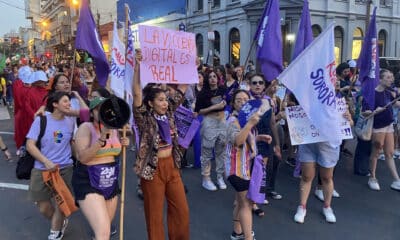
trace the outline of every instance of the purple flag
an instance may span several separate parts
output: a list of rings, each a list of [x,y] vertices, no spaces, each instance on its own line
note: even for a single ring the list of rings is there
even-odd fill
[[[255,37],[258,42],[258,46],[257,59],[260,64],[262,73],[263,73],[267,81],[271,81],[277,78],[277,76],[281,73],[283,69],[282,64],[283,60],[282,53],[283,50],[282,45],[282,39],[280,19],[279,10],[279,0],[269,0],[265,8],[262,19],[260,19],[260,23],[256,33]]]
[[[89,7],[87,0],[82,0],[81,4],[79,22],[78,22],[76,38],[75,44],[75,48],[85,50],[90,54],[94,61],[96,74],[98,79],[99,85],[103,87],[107,84],[106,83],[110,69],[108,62],[101,43],[98,32],[97,33],[96,25]]]
[[[310,44],[313,40],[313,36],[311,24],[311,23],[308,0],[304,0],[304,1],[301,18],[299,23],[299,27],[296,39],[293,55],[292,60],[293,60]]]
[[[376,8],[375,6],[368,28],[366,36],[364,40],[358,61],[357,66],[359,66],[360,71],[359,74],[359,79],[361,83],[361,92],[367,108],[366,110],[374,110],[375,106],[375,88],[379,82],[379,73],[380,69],[379,62],[379,53],[377,49],[378,45],[377,44],[376,16]]]

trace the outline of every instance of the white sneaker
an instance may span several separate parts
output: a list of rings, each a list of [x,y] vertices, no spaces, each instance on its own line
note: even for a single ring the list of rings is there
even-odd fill
[[[222,189],[226,189],[227,187],[227,186],[224,181],[223,177],[217,177],[217,183],[219,188]]]
[[[209,179],[207,180],[203,180],[202,182],[202,186],[206,189],[210,191],[216,191],[217,189],[217,188],[214,183],[210,180]]]
[[[379,191],[380,189],[380,187],[377,179],[375,178],[369,178],[368,183],[369,188],[372,190]]]
[[[340,194],[334,189],[332,195],[332,197],[339,198],[340,198]]]
[[[306,209],[302,206],[298,206],[297,211],[294,217],[294,221],[298,223],[304,223],[304,219],[306,215]]]
[[[61,232],[63,236],[64,234],[69,222],[69,219],[67,218],[65,218],[63,222],[63,223],[62,227]]]
[[[266,205],[270,204],[268,203],[270,202],[266,199],[265,198],[263,204]]]
[[[400,156],[400,150],[398,149],[397,148],[394,152],[394,156],[395,158],[399,158]]]
[[[331,207],[326,208],[324,207],[322,212],[325,217],[325,218],[328,223],[334,223],[336,222],[336,218]]]
[[[393,181],[391,185],[391,188],[394,190],[400,191],[400,180],[395,180],[397,181]]]
[[[324,200],[323,190],[321,189],[319,189],[317,188],[314,193],[314,194],[319,200],[323,202]]]
[[[385,155],[382,153],[381,153],[378,158],[380,160],[384,161],[385,159]]]

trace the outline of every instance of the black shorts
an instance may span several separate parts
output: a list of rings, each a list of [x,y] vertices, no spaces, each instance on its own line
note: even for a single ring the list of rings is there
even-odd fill
[[[87,165],[82,164],[78,161],[75,168],[74,169],[72,179],[72,185],[74,192],[76,205],[79,206],[77,201],[80,200],[84,200],[87,194],[92,193],[97,193],[103,196],[103,195],[100,191],[96,189],[91,186],[88,172],[87,167]],[[117,184],[113,191],[112,195],[111,196],[107,198],[105,196],[105,200],[108,200],[113,198],[117,195],[121,193],[120,192],[119,184]]]
[[[234,189],[238,192],[248,191],[250,182],[250,180],[245,180],[235,175],[232,175],[228,177],[228,180],[231,184]]]
[[[268,157],[269,159],[272,158],[272,154],[273,154],[272,148],[273,148],[271,144],[268,144],[264,142],[257,142],[257,148],[258,154],[262,156],[263,158]]]

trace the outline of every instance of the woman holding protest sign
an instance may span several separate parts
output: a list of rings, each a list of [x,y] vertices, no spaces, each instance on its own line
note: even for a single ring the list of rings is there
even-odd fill
[[[161,240],[165,239],[163,216],[165,198],[167,201],[167,211],[168,233],[169,239],[174,239],[189,240],[189,211],[185,193],[179,169],[181,164],[182,153],[178,143],[178,135],[174,118],[174,112],[179,105],[184,101],[184,94],[188,85],[179,85],[176,89],[170,88],[167,96],[165,90],[158,88],[150,88],[148,92],[143,96],[140,82],[140,62],[142,59],[141,51],[137,51],[133,86],[134,100],[134,117],[139,129],[140,140],[140,144],[135,165],[135,171],[141,178],[141,186],[143,191],[145,215],[148,237],[149,240]]]
[[[49,96],[46,106],[46,110],[52,114],[45,114],[46,121],[44,134],[40,142],[41,148],[36,147],[41,127],[41,117],[36,117],[27,135],[27,140],[26,147],[30,154],[36,159],[34,167],[31,172],[31,177],[29,189],[29,198],[36,203],[42,215],[43,215],[51,221],[50,233],[48,237],[49,240],[56,239],[61,239],[64,233],[68,221],[54,202],[52,191],[43,181],[42,172],[49,170],[54,170],[60,167],[60,174],[68,188],[72,191],[71,181],[73,169],[73,164],[71,150],[71,142],[75,123],[73,118],[65,116],[70,112],[71,105],[68,93],[64,92],[56,92]]]
[[[372,133],[372,151],[370,157],[370,173],[371,175],[368,182],[368,186],[373,190],[381,190],[376,176],[376,169],[378,156],[380,151],[384,150],[385,159],[393,179],[391,186],[392,189],[400,191],[400,180],[393,157],[394,149],[394,134],[393,121],[394,123],[392,105],[400,106],[400,101],[396,101],[397,94],[391,87],[394,80],[393,73],[386,69],[381,69],[379,74],[380,80],[379,84],[375,89],[375,110],[373,111],[374,117]],[[366,114],[370,114],[373,112],[369,111],[365,111]]]
[[[196,100],[195,112],[203,116],[203,120],[201,126],[201,173],[203,177],[202,182],[202,186],[209,191],[216,191],[217,188],[211,179],[211,160],[215,155],[217,178],[217,183],[220,189],[226,189],[226,185],[224,181],[224,165],[226,153],[225,154],[226,146],[226,124],[224,110],[226,105],[225,96],[225,89],[218,86],[218,77],[216,71],[210,71],[205,76],[203,87]]]
[[[315,142],[317,143],[303,144],[298,146],[298,159],[301,164],[301,179],[299,187],[300,191],[300,203],[297,209],[297,211],[294,217],[294,221],[298,223],[304,223],[304,219],[306,215],[306,206],[311,188],[312,182],[315,176],[316,170],[316,166],[318,166],[319,176],[321,179],[321,185],[323,193],[321,198],[317,196],[320,200],[324,202],[322,213],[328,223],[336,223],[336,217],[331,206],[331,202],[334,190],[334,184],[333,179],[334,169],[339,159],[340,151],[340,143],[336,144],[328,142]],[[352,127],[353,121],[347,105],[347,109],[343,114],[343,118],[347,120]]]

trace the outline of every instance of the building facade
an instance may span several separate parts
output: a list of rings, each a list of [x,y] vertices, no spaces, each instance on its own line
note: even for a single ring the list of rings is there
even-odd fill
[[[186,31],[195,33],[198,55],[206,62],[210,64],[220,64],[231,63],[244,65],[246,58],[255,61],[256,55],[254,48],[250,51],[254,35],[267,0],[187,0],[187,14],[177,14],[173,17],[167,16],[143,23],[176,29],[180,24],[184,23]],[[366,32],[366,23],[369,18],[368,11],[372,13],[373,7],[377,6],[377,29],[379,37],[379,46],[380,56],[400,57],[400,48],[398,40],[400,36],[400,4],[398,0],[309,0],[309,6],[313,31],[315,38],[327,26],[332,22],[336,22],[335,33],[335,51],[338,63],[350,59],[357,59],[361,48],[363,38]],[[280,0],[280,11],[284,61],[290,62],[303,4],[303,0]]]
[[[28,56],[32,58],[41,58],[44,56],[49,57],[55,60],[67,59],[73,56],[77,24],[79,17],[80,0],[25,0],[26,14],[26,18],[31,20],[32,30],[37,32],[37,34],[28,34],[32,38],[29,38],[25,47],[28,51]],[[97,0],[90,0],[89,3],[96,22],[101,33],[102,25],[108,27],[109,23],[116,19],[116,0],[105,1]],[[36,45],[44,46],[39,52]],[[108,43],[108,39],[102,39],[103,43]],[[35,51],[28,50],[35,46]],[[106,33],[104,36],[108,36]],[[39,33],[40,37],[37,36]]]

